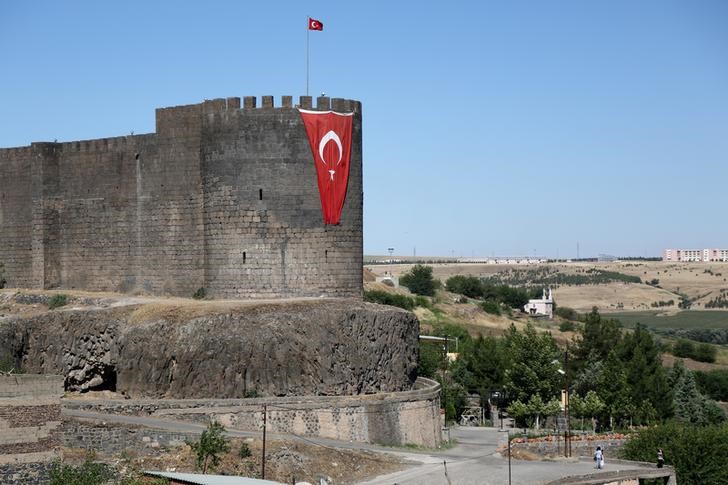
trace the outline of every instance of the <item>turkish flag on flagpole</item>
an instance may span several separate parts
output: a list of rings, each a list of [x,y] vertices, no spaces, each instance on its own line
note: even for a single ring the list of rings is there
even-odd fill
[[[308,20],[308,30],[312,30],[323,31],[323,23],[320,21],[309,17]]]

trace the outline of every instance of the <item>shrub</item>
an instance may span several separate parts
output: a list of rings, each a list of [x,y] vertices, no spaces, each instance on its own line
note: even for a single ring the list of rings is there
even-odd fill
[[[433,307],[429,299],[425,297],[418,295],[414,297],[415,305],[418,307],[429,308]]]
[[[49,475],[50,479],[50,485],[65,485],[69,484],[80,485],[100,485],[106,483],[115,476],[109,466],[105,464],[93,461],[93,455],[88,455],[83,464],[77,466],[67,465],[57,462],[52,465]]]
[[[487,300],[481,303],[481,308],[487,313],[495,315],[501,315],[500,305],[497,301],[491,300]]]
[[[63,294],[58,294],[51,297],[48,301],[48,308],[51,310],[64,306],[68,303],[67,295]]]
[[[620,457],[631,460],[655,462],[657,449],[663,449],[666,464],[674,466],[679,484],[687,484],[728,483],[728,469],[725,465],[725,458],[728,454],[728,425],[713,425],[700,427],[674,422],[644,429],[634,437],[626,442],[620,453]]]
[[[579,319],[579,314],[573,309],[568,307],[560,306],[553,311],[556,315],[567,320],[576,321]]]
[[[248,444],[244,442],[240,444],[240,449],[239,447],[238,454],[239,458],[246,458],[252,456],[252,453]]]
[[[577,328],[576,323],[572,321],[567,320],[562,322],[559,326],[559,330],[563,332],[571,331],[575,331]]]
[[[365,291],[364,299],[368,302],[376,303],[386,305],[394,306],[408,310],[412,310],[415,306],[415,299],[412,298],[405,295],[396,294],[378,290]]]
[[[0,358],[0,372],[19,374],[24,372],[16,364],[15,360],[10,354],[6,354]]]
[[[200,300],[205,298],[206,296],[206,289],[203,287],[199,287],[194,293],[192,297],[194,299]]]

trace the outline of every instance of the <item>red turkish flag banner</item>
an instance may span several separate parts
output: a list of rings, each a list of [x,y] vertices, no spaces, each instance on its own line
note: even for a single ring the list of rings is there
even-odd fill
[[[308,28],[310,30],[324,31],[323,30],[323,23],[320,21],[309,17]]]
[[[353,113],[341,113],[330,111],[314,111],[299,109],[308,137],[314,160],[323,215],[324,224],[339,225],[340,218],[346,195],[350,165],[352,134],[352,127]]]

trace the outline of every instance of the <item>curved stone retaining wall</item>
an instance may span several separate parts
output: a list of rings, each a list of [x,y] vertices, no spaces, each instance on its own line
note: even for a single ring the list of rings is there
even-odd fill
[[[441,433],[439,383],[428,379],[418,378],[413,390],[408,391],[352,396],[312,396],[269,398],[231,399],[108,400],[88,401],[64,401],[65,408],[129,415],[147,415],[164,418],[205,424],[211,419],[216,419],[228,428],[246,431],[261,431],[263,424],[263,410],[267,410],[267,432],[327,438],[340,440],[391,445],[412,444],[427,447],[438,447],[441,443]]]

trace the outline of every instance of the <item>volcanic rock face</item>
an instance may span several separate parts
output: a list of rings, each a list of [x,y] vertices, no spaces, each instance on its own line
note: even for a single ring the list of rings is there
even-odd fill
[[[53,311],[29,318],[10,318],[0,322],[0,358],[9,356],[22,364],[24,372],[65,374],[67,390],[110,389],[135,397],[204,398],[230,398],[257,395],[340,395],[408,390],[415,381],[419,324],[413,314],[395,308],[371,304],[351,299],[337,299],[240,305],[235,308],[183,311],[173,306],[147,311],[144,305],[102,309]]]

